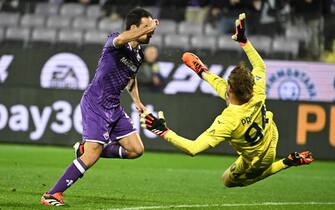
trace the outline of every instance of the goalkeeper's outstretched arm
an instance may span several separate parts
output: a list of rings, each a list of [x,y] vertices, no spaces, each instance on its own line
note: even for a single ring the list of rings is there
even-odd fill
[[[195,156],[195,155],[212,147],[212,145],[208,142],[210,142],[209,138],[211,138],[205,134],[207,133],[205,132],[194,140],[191,140],[178,135],[174,131],[170,130],[162,137],[166,140],[171,143],[178,148],[187,154],[191,156]]]
[[[210,132],[210,129],[204,132],[198,137],[194,141],[180,136],[166,126],[166,122],[162,112],[158,112],[158,119],[150,113],[145,113],[141,114],[141,126],[147,129],[160,136],[187,154],[193,156],[201,152],[210,148],[214,147],[225,139],[219,136],[215,136],[214,133]]]
[[[208,82],[210,85],[216,92],[221,98],[226,99],[226,93],[227,85],[227,81],[220,77],[212,73],[202,73],[202,76],[204,80]]]
[[[242,48],[246,54],[253,68],[252,73],[256,79],[254,93],[255,91],[258,95],[259,94],[265,95],[265,72],[266,68],[265,64],[263,60],[259,54],[253,46],[250,41],[247,40],[245,33],[245,20],[246,16],[245,13],[243,13],[239,15],[239,19],[235,20],[236,30],[235,34],[232,37],[232,39],[240,43],[240,44]]]
[[[241,46],[248,57],[249,60],[253,67],[253,70],[256,70],[265,71],[265,64],[262,58],[261,57],[252,45],[247,39],[245,33],[245,21],[246,17],[245,13],[243,13],[239,15],[239,20],[238,18],[235,22],[235,28],[236,32],[235,33],[232,37],[232,39],[240,43]]]
[[[227,87],[227,82],[222,78],[214,74],[209,72],[207,68],[199,58],[194,54],[189,52],[185,52],[182,57],[183,62],[191,69],[201,78],[207,81],[211,86],[217,93],[221,98],[225,99],[225,95]]]
[[[260,74],[261,74],[265,75],[265,71],[266,67],[264,62],[260,55],[259,54],[253,46],[250,41],[248,41],[244,44],[241,44],[242,49],[243,49],[247,56],[249,60],[252,65],[253,69],[253,73]]]

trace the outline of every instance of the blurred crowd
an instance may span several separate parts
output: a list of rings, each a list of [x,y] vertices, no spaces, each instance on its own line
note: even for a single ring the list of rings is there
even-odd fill
[[[14,10],[18,11],[26,12],[33,9],[34,4],[38,2],[47,2],[55,4],[72,3],[78,3],[86,5],[93,4],[99,4],[101,7],[101,17],[109,17],[116,20],[124,18],[128,11],[133,8],[138,6],[148,8],[154,8],[153,12],[155,17],[162,19],[172,19],[178,22],[184,21],[193,22],[196,24],[208,24],[223,34],[231,34],[234,29],[234,19],[242,12],[247,12],[247,33],[254,35],[279,36],[285,33],[286,27],[292,27],[307,28],[310,34],[307,46],[310,50],[309,56],[314,59],[321,57],[326,60],[332,60],[334,56],[335,20],[335,0],[126,0],[34,0],[30,1],[14,0],[0,0],[0,8],[4,11],[10,11]]]
[[[85,5],[100,5],[101,11],[101,18],[108,17],[112,20],[123,19],[129,10],[135,7],[151,8],[151,11],[155,17],[162,19],[171,19],[177,22],[185,21],[197,24],[206,24],[223,34],[229,34],[233,33],[234,27],[234,21],[240,12],[247,12],[247,33],[250,35],[263,35],[272,37],[285,35],[286,29],[290,27],[305,28],[309,32],[307,44],[304,48],[309,50],[305,56],[313,60],[318,59],[328,62],[335,62],[335,0],[218,0],[126,0],[33,0],[29,1],[17,0],[0,0],[0,9],[3,11],[19,11],[23,13],[28,13],[33,11],[35,5],[40,2],[47,2],[55,4],[72,3],[79,3]],[[301,37],[305,37],[302,31]]]
[[[141,71],[138,72],[138,77],[137,75],[138,83],[143,87],[148,87],[150,90],[155,91],[160,91],[163,86],[164,88],[164,80],[160,73],[160,67],[158,63],[158,56],[159,58],[158,49],[154,46],[149,46],[145,48],[144,53],[144,62],[142,66],[141,67]]]

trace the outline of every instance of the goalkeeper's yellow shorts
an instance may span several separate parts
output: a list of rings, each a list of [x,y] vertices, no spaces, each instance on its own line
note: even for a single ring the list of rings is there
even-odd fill
[[[265,170],[270,167],[275,160],[276,154],[276,150],[278,139],[278,131],[276,126],[274,122],[272,124],[271,132],[269,132],[268,136],[264,136],[264,138],[271,138],[271,143],[264,155],[258,162],[257,160],[257,165],[252,165],[248,162],[240,155],[237,160],[229,167],[225,173],[228,173],[229,182],[237,186],[244,186],[249,185],[258,181],[264,178],[262,175]]]

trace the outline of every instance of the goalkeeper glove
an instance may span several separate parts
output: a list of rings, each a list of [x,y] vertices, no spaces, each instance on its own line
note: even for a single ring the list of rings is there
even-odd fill
[[[245,20],[246,16],[245,13],[243,13],[239,15],[239,19],[238,19],[235,21],[236,31],[234,35],[232,35],[232,39],[238,42],[245,44],[247,41],[247,39],[245,33]]]
[[[166,122],[164,118],[164,115],[162,111],[159,111],[158,114],[158,118],[156,117],[151,113],[143,113],[142,112],[140,122],[141,120],[141,127],[145,128],[154,133],[164,138],[164,136],[169,129],[170,128],[167,128]]]
[[[182,57],[182,60],[186,66],[187,65],[190,68],[201,78],[202,78],[202,72],[208,72],[208,70],[207,68],[199,58],[194,54],[189,52],[185,52]]]

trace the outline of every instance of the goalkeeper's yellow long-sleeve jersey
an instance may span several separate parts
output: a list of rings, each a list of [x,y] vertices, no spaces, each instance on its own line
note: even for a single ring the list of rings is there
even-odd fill
[[[252,65],[252,73],[255,79],[255,84],[253,90],[253,96],[247,103],[240,105],[229,104],[215,120],[212,125],[195,140],[191,140],[181,137],[171,130],[166,133],[164,138],[189,155],[194,155],[209,148],[214,147],[224,141],[229,142],[239,155],[242,155],[245,160],[251,163],[257,161],[267,149],[270,145],[273,120],[272,119],[273,113],[266,111],[265,102],[266,97],[265,88],[266,83],[265,70],[265,64],[260,56],[249,41],[244,45],[242,47]],[[222,78],[210,73],[206,74],[203,74],[206,81],[213,87],[220,97],[225,98],[227,82]]]

